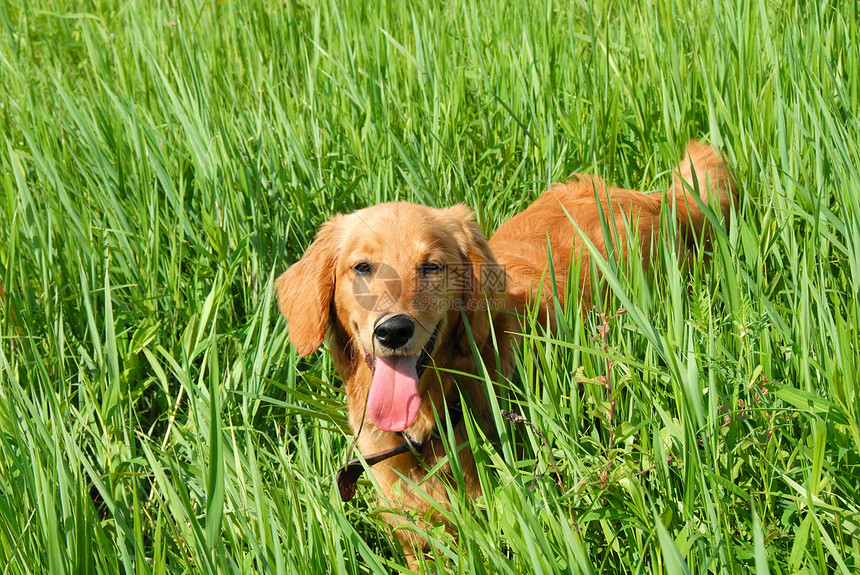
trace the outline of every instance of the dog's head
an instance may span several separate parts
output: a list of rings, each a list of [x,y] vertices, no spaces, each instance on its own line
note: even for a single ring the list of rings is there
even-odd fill
[[[410,428],[426,396],[430,378],[422,378],[426,367],[446,361],[437,357],[454,337],[464,338],[461,319],[465,315],[477,340],[486,322],[487,306],[499,301],[504,291],[504,272],[497,267],[486,239],[466,206],[459,205],[443,210],[403,202],[381,204],[346,215],[337,215],[325,223],[303,257],[275,281],[280,310],[288,321],[291,341],[301,355],[307,355],[320,348],[330,330],[335,336],[333,346],[349,360],[349,365],[339,369],[346,380],[350,370],[368,369],[372,374],[369,390],[356,390],[367,397],[367,416],[378,429],[397,432]],[[461,342],[457,344],[468,351],[468,343]]]

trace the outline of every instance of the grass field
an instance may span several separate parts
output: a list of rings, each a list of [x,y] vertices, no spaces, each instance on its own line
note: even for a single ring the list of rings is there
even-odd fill
[[[741,190],[739,216],[714,243],[713,257],[679,273],[675,253],[662,252],[653,278],[610,261],[604,267],[611,297],[595,311],[569,310],[558,334],[546,339],[539,325],[524,327],[529,342],[504,403],[526,416],[547,438],[547,451],[534,431],[498,421],[497,440],[474,439],[486,497],[472,502],[452,493],[457,539],[437,529],[427,533],[437,550],[426,570],[441,573],[857,573],[860,568],[860,124],[860,8],[857,2],[626,0],[564,3],[516,0],[402,2],[0,0],[0,287],[0,573],[391,573],[406,564],[381,519],[372,486],[364,482],[354,502],[341,504],[333,478],[350,444],[342,392],[327,354],[298,359],[273,301],[272,279],[302,254],[320,223],[333,213],[400,198],[440,207],[465,201],[488,234],[553,182],[575,171],[595,172],[617,185],[662,191],[688,138],[704,138],[724,150]],[[561,472],[561,488],[548,471],[553,460]]]

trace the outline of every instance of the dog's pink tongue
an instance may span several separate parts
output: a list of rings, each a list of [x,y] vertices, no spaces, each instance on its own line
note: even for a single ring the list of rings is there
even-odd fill
[[[395,432],[403,431],[411,425],[421,406],[421,400],[418,391],[417,363],[419,354],[409,356],[377,357],[367,405],[367,413],[374,425],[379,429]]]

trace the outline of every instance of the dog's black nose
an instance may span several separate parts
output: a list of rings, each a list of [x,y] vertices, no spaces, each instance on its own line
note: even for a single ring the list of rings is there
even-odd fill
[[[384,346],[393,349],[398,349],[406,345],[413,336],[415,328],[414,323],[408,316],[402,315],[397,315],[377,325],[374,330],[374,334],[378,342]]]

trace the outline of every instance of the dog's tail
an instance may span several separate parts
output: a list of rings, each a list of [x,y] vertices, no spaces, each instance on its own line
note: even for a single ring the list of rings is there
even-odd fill
[[[694,247],[696,236],[706,242],[710,242],[710,234],[707,228],[707,219],[694,195],[698,195],[702,203],[710,207],[714,212],[722,214],[724,222],[728,223],[733,206],[737,206],[737,194],[735,185],[721,155],[711,146],[695,141],[690,141],[680,164],[675,171],[673,188],[668,191],[668,200],[675,210],[677,215],[679,245],[690,249]]]

